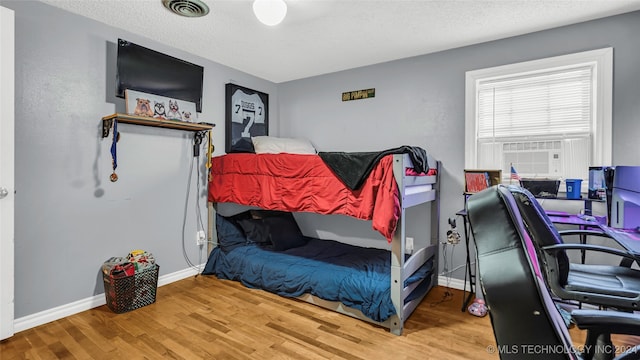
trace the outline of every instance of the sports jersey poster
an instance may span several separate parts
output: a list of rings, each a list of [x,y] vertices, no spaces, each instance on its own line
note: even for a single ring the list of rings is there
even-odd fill
[[[243,145],[251,141],[251,137],[258,136],[268,135],[268,94],[257,91],[233,84],[227,82],[226,87],[226,104],[225,127],[226,127],[225,148],[227,153],[237,152],[241,152],[247,147]]]

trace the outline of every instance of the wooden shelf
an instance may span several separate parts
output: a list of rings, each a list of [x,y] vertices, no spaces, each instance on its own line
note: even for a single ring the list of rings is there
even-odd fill
[[[476,188],[484,188],[499,184],[502,182],[501,175],[502,177],[502,171],[493,169],[464,169],[465,182],[464,191],[465,196],[466,195],[475,193],[479,190],[475,189],[469,189],[474,184]],[[477,180],[472,184],[469,183],[469,180]],[[479,179],[482,179],[482,186],[478,183]],[[479,176],[479,178],[475,178],[475,176]]]
[[[147,126],[181,130],[198,132],[211,130],[216,124],[198,123],[192,123],[175,120],[160,119],[147,117],[143,117],[124,114],[116,113],[102,118],[103,126],[103,130],[102,134],[103,138],[108,137],[114,118],[118,123],[123,123]]]

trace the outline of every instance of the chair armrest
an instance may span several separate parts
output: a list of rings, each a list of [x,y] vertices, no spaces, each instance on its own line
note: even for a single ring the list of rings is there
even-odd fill
[[[616,357],[615,360],[635,360],[640,359],[640,346],[636,346],[630,349],[629,349],[622,354]]]
[[[625,244],[621,242],[617,239],[606,232],[600,230],[572,229],[559,231],[557,232],[562,236],[568,235],[593,236],[603,237],[612,240],[631,254],[633,253]],[[630,268],[632,266],[634,261],[638,262],[638,265],[640,265],[640,257],[633,256],[632,258],[626,257],[620,262],[619,266],[624,267]]]
[[[630,250],[625,244],[620,241],[610,234],[602,230],[589,230],[581,229],[583,230],[575,229],[571,229],[567,230],[557,231],[561,236],[570,235],[581,235],[594,236],[603,237],[612,240],[621,247],[628,251]]]
[[[577,244],[563,243],[559,244],[549,245],[541,247],[543,250],[552,252],[556,251],[567,250],[587,250],[607,253],[615,255],[634,260],[635,261],[640,261],[640,257],[637,256],[629,252],[624,250],[620,250],[604,246],[587,244]]]
[[[640,335],[640,316],[633,313],[629,313],[613,311],[595,310],[575,310],[571,312],[572,320],[580,330],[587,330],[587,337],[584,349],[583,355],[585,359],[600,358],[597,356],[603,356],[602,358],[612,359],[615,354],[610,334],[629,335],[636,336]],[[640,346],[636,346],[628,349],[614,359],[616,360],[636,360],[640,359]],[[599,345],[605,347],[598,350]]]
[[[600,230],[573,229],[570,229],[566,230],[561,230],[557,232],[562,236],[567,235],[582,235],[597,236],[611,238],[609,239],[616,240],[608,234]]]
[[[573,310],[571,313],[572,319],[579,329],[586,330],[595,331],[599,333],[619,334],[630,335],[640,335],[640,315],[632,313],[614,311],[594,310]]]

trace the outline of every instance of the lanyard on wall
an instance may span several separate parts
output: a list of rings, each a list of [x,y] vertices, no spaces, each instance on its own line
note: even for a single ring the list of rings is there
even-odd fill
[[[112,160],[113,172],[110,177],[111,182],[115,182],[119,179],[115,171],[117,167],[117,150],[116,146],[119,136],[119,134],[117,130],[117,120],[113,118],[113,138],[111,147],[110,151],[112,156]]]

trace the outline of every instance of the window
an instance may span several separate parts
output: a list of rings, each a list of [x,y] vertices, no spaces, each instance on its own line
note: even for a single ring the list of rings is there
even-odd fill
[[[611,165],[612,62],[613,48],[607,48],[598,50],[466,72],[465,169],[502,169],[503,181],[508,179],[512,165],[521,177],[565,179],[570,178],[587,179],[589,166]]]

